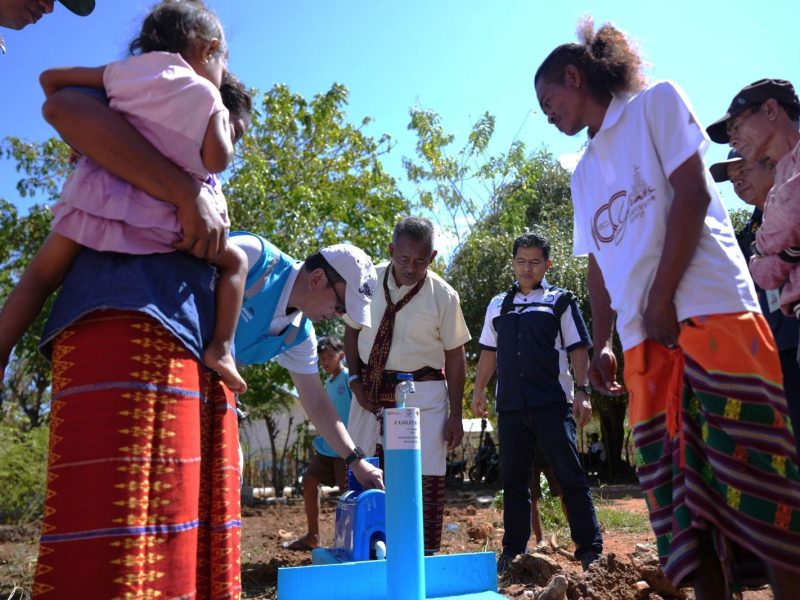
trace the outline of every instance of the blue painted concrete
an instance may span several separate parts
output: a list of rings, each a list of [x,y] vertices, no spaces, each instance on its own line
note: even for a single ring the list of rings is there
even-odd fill
[[[386,477],[385,514],[386,560],[362,560],[346,562],[354,556],[354,548],[371,547],[370,539],[376,535],[377,527],[357,543],[355,539],[374,514],[364,514],[360,519],[356,516],[357,492],[352,495],[352,510],[341,515],[337,504],[337,538],[335,548],[314,550],[312,554],[313,566],[278,569],[278,600],[306,600],[311,597],[332,600],[456,600],[486,600],[504,598],[497,593],[495,555],[491,552],[424,557],[419,420],[418,408],[407,409],[389,409],[384,412]],[[397,387],[404,390],[401,400],[413,390],[413,382],[407,381]],[[366,513],[376,512],[376,507],[364,500]],[[366,499],[379,497],[370,491],[361,493]],[[339,518],[352,520],[339,530]]]
[[[324,600],[385,600],[388,596],[385,559],[360,562],[285,568],[278,569],[278,600],[307,600],[312,597]],[[453,598],[461,598],[478,600],[504,598],[497,593],[496,556],[492,552],[475,553],[433,556],[424,558],[426,588],[425,594],[419,598],[443,600]]]
[[[425,578],[422,494],[422,478],[420,440],[420,416],[418,408],[384,409],[384,423],[385,435],[384,452],[386,483],[386,519],[387,600],[418,600],[425,597]]]

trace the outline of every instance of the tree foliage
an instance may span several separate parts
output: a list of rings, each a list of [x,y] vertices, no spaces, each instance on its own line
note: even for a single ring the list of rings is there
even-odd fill
[[[743,229],[748,222],[753,212],[751,209],[741,209],[734,209],[729,211],[729,213],[734,231],[738,232]]]
[[[225,189],[235,227],[265,235],[284,251],[301,258],[327,244],[348,241],[361,247],[373,257],[383,255],[396,217],[408,209],[408,204],[398,189],[395,180],[382,168],[381,159],[391,148],[389,135],[374,139],[363,132],[371,119],[365,118],[358,127],[345,121],[348,92],[344,86],[335,83],[328,92],[316,95],[309,101],[282,85],[276,85],[263,96],[248,133],[240,146],[236,163]]]
[[[572,256],[572,210],[569,173],[545,150],[529,152],[522,142],[514,141],[505,152],[492,154],[489,150],[495,122],[494,117],[485,113],[474,125],[462,149],[453,151],[454,137],[443,130],[438,115],[430,111],[414,110],[411,114],[410,128],[418,132],[417,162],[407,159],[405,164],[409,177],[418,187],[420,200],[427,206],[443,213],[446,226],[457,231],[459,243],[446,270],[446,278],[460,294],[462,309],[473,339],[468,346],[468,373],[474,373],[479,355],[478,342],[488,303],[493,296],[510,288],[513,278],[511,263],[513,239],[525,232],[534,230],[550,240],[553,265],[547,276],[549,282],[572,291],[577,297],[588,324],[592,321],[586,285],[587,259]],[[610,456],[620,457],[624,438],[625,401],[595,397],[595,406]],[[468,403],[473,377],[469,377],[464,402],[468,413]],[[494,385],[490,385],[489,396],[493,396]]]
[[[48,428],[44,427],[33,428],[28,431],[22,431],[10,424],[0,422],[0,523],[13,523],[28,522],[41,516],[44,504],[48,442]]]
[[[364,118],[357,127],[346,120],[347,89],[336,83],[331,89],[308,100],[279,84],[263,95],[249,131],[239,148],[225,187],[233,228],[261,233],[290,255],[301,259],[327,244],[348,241],[360,246],[375,258],[382,257],[398,214],[406,213],[409,205],[381,164],[381,159],[392,147],[387,134],[376,139],[363,132],[371,120]],[[21,175],[17,188],[20,196],[38,200],[27,216],[21,216],[11,202],[0,200],[0,294],[4,299],[47,234],[50,218],[48,204],[56,200],[68,171],[66,145],[55,139],[35,144],[8,137],[0,147],[5,158],[15,161]],[[6,377],[5,402],[20,403],[34,426],[47,406],[49,374],[47,364],[36,350],[47,313],[46,309],[18,346]],[[257,391],[267,405],[279,409],[290,401],[277,390],[289,384],[285,371],[272,364],[248,374],[252,390],[246,402],[255,407],[263,401],[255,398]],[[323,325],[323,333],[334,331],[341,325]]]
[[[16,187],[22,198],[34,198],[43,203],[34,205],[27,215],[22,215],[9,200],[0,199],[0,297],[4,301],[49,232],[50,211],[46,204],[57,199],[62,184],[69,171],[67,146],[53,138],[44,142],[25,142],[16,138],[5,138],[0,145],[0,155],[16,162],[16,169],[21,175]],[[27,417],[30,426],[35,427],[44,420],[49,404],[49,364],[37,350],[40,338],[52,301],[52,298],[17,345],[6,373],[6,381],[0,397],[0,416],[10,409],[9,404],[19,406]]]
[[[398,214],[406,213],[409,205],[397,188],[395,180],[384,171],[380,160],[391,148],[389,136],[371,137],[363,131],[370,121],[367,117],[357,127],[346,121],[347,89],[336,83],[329,91],[308,100],[279,84],[263,95],[248,132],[238,150],[237,158],[225,188],[234,228],[247,230],[264,235],[284,251],[297,258],[304,258],[325,245],[347,241],[361,247],[376,260],[383,256]],[[251,412],[266,420],[273,457],[273,484],[282,488],[282,469],[286,449],[278,446],[277,436],[289,433],[279,431],[272,414],[286,410],[294,399],[284,391],[290,386],[288,374],[274,362],[265,366],[251,367],[242,371],[251,389],[241,398]],[[317,327],[318,333],[342,335],[341,324],[327,323]]]

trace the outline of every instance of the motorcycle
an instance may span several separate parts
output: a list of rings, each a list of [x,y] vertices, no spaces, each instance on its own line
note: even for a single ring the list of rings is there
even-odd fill
[[[467,460],[457,460],[454,454],[448,456],[446,464],[445,485],[447,489],[460,487],[463,485],[465,473],[467,469]]]
[[[487,484],[491,485],[497,483],[500,477],[500,464],[499,455],[494,441],[490,434],[486,432],[487,421],[485,418],[481,420],[481,427],[479,447],[475,455],[472,467],[469,468],[468,474],[470,481],[477,485],[483,481]]]

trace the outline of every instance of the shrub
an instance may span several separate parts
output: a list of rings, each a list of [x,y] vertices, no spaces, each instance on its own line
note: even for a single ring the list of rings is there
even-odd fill
[[[37,427],[27,431],[21,431],[16,427],[6,424],[0,424],[0,523],[21,523],[35,520],[42,515],[44,503],[48,444],[48,426]]]

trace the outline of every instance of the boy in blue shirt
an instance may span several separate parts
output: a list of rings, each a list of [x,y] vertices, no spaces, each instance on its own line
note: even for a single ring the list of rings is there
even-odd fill
[[[303,536],[286,545],[289,550],[308,551],[321,545],[319,531],[319,484],[338,485],[341,494],[346,490],[346,477],[347,467],[345,462],[321,435],[313,440],[314,455],[303,477],[303,492],[305,509],[308,525],[308,532]],[[346,427],[350,410],[351,396],[348,370],[343,366],[344,352],[343,342],[335,337],[324,337],[319,340],[317,347],[320,365],[328,377],[325,383],[325,389],[334,406],[339,417]]]

